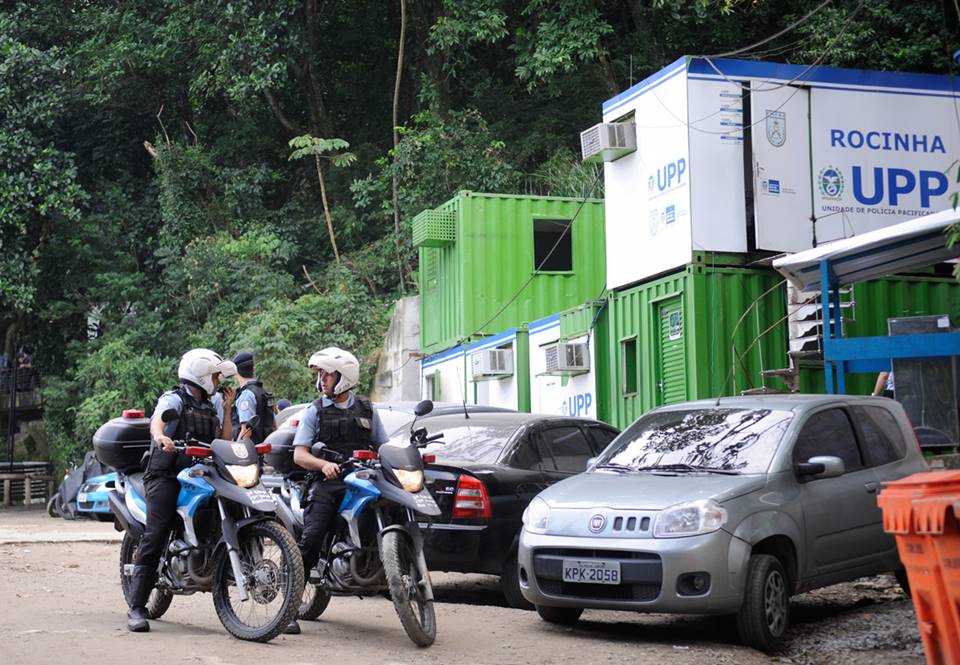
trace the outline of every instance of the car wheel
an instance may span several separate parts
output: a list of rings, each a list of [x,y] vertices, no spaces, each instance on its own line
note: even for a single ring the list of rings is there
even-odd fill
[[[534,605],[524,598],[520,589],[518,563],[516,549],[505,563],[501,573],[500,582],[502,592],[508,604],[511,608],[526,610],[534,610]]]
[[[894,573],[896,580],[901,588],[908,598],[911,598],[911,593],[909,580],[907,571],[902,567],[895,570]]]
[[[782,648],[789,623],[790,597],[788,580],[782,565],[776,557],[764,554],[751,556],[749,562],[743,603],[737,617],[737,627],[742,643],[768,653],[776,651]]]
[[[564,625],[570,625],[575,624],[583,613],[583,608],[567,607],[555,607],[536,605],[536,610],[542,619],[548,622]]]

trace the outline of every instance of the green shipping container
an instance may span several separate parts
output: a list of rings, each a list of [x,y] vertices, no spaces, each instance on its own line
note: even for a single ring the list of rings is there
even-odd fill
[[[604,217],[602,200],[476,193],[462,190],[457,196],[433,210],[423,212],[413,220],[413,238],[419,249],[421,349],[424,353],[435,353],[578,305],[601,296],[605,282]],[[543,268],[534,276],[537,265]]]
[[[623,429],[651,408],[680,401],[737,394],[748,388],[782,387],[776,379],[761,377],[761,370],[785,367],[787,360],[787,327],[785,321],[785,290],[781,276],[771,270],[715,267],[698,260],[680,272],[627,290],[610,293],[607,313],[597,330],[606,334],[606,363],[597,362],[598,417]]]
[[[887,319],[892,318],[927,315],[949,315],[954,326],[960,325],[960,283],[951,277],[905,277],[893,276],[854,284],[852,298],[854,305],[851,311],[844,310],[844,337],[883,336],[888,334]],[[825,393],[825,383],[822,363],[801,363],[801,390],[805,392]],[[848,394],[870,394],[875,384],[876,374],[846,374],[846,390]]]

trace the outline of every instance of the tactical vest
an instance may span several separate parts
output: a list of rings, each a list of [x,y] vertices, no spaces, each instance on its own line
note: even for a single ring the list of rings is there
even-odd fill
[[[312,403],[318,412],[319,424],[313,443],[322,442],[330,449],[348,456],[356,449],[368,449],[372,442],[373,407],[369,399],[355,394],[352,406],[345,409],[339,408],[332,404],[326,407],[322,405],[323,397]]]
[[[214,405],[208,400],[196,400],[190,392],[183,386],[178,386],[174,390],[180,397],[182,401],[182,407],[175,432],[170,438],[177,440],[184,440],[188,435],[192,438],[205,443],[209,443],[220,436],[221,426]]]
[[[259,381],[252,380],[247,382],[237,392],[232,413],[233,433],[233,440],[238,439],[240,431],[239,411],[236,406],[240,396],[245,390],[252,393],[256,400],[256,414],[258,418],[258,425],[252,429],[252,439],[255,444],[262,443],[267,436],[274,430],[274,398],[273,394],[265,390]]]

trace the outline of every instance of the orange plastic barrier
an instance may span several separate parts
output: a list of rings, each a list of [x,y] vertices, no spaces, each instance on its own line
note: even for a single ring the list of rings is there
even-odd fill
[[[928,665],[947,665],[960,664],[960,618],[956,603],[960,598],[960,532],[952,509],[960,500],[960,471],[919,473],[885,485],[878,498],[878,503],[883,512],[884,531],[895,535],[900,558],[906,570]],[[948,570],[943,561],[949,561],[951,566]]]

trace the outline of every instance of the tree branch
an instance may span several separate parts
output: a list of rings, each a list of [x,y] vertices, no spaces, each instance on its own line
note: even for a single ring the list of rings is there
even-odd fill
[[[263,93],[274,115],[283,127],[292,134],[299,135],[304,134],[295,124],[286,117],[270,90],[265,87]]]

